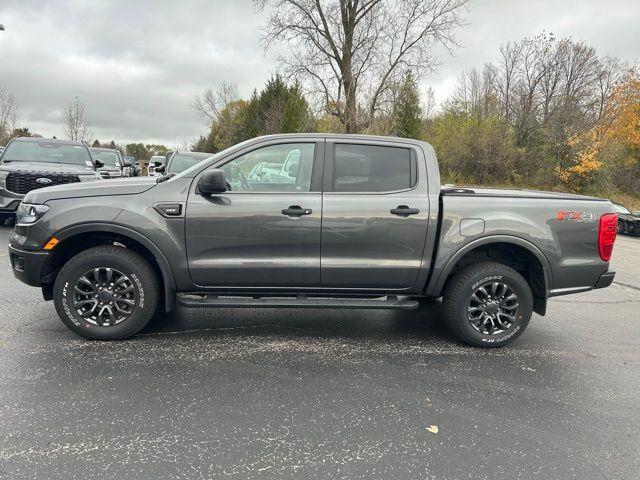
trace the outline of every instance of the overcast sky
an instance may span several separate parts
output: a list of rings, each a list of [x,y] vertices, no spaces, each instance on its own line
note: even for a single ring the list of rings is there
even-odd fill
[[[264,21],[264,13],[256,13],[251,0],[125,0],[40,0],[0,0],[0,24],[5,24],[5,31],[0,33],[0,84],[16,96],[21,124],[42,135],[63,137],[62,111],[75,95],[87,106],[91,133],[102,141],[160,143],[175,146],[206,132],[207,128],[191,107],[194,97],[204,89],[225,80],[237,83],[242,96],[248,96],[254,88],[260,88],[277,67],[273,54],[265,53],[259,43],[259,30]],[[453,57],[445,52],[437,52],[442,64],[438,71],[425,77],[421,88],[433,87],[438,101],[448,96],[460,72],[496,58],[500,44],[548,31],[559,37],[568,36],[585,41],[603,55],[613,55],[631,63],[640,61],[640,0],[474,0],[466,14],[469,25],[460,30],[458,38],[462,46]]]

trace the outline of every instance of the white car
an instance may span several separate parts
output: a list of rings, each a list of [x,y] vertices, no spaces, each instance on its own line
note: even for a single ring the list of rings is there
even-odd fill
[[[162,176],[164,173],[154,171],[159,165],[165,165],[166,160],[165,156],[159,155],[155,155],[150,158],[149,163],[147,169],[147,176]]]

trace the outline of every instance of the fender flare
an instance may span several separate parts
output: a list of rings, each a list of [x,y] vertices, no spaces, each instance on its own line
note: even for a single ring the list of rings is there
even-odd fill
[[[483,245],[494,243],[503,243],[515,245],[524,248],[534,255],[539,261],[543,268],[543,272],[545,291],[545,300],[549,295],[550,287],[552,279],[552,273],[549,261],[540,249],[532,243],[519,237],[508,235],[492,235],[477,239],[469,243],[459,250],[449,259],[440,273],[434,278],[427,288],[427,293],[431,296],[441,296],[444,285],[454,267],[459,260],[472,250]]]
[[[172,269],[167,259],[160,249],[150,240],[145,236],[130,228],[119,224],[100,222],[85,223],[63,228],[54,235],[62,244],[66,240],[80,234],[94,232],[101,232],[117,234],[128,237],[140,243],[153,254],[161,272],[164,286],[165,308],[166,312],[171,311],[175,303],[176,285]]]

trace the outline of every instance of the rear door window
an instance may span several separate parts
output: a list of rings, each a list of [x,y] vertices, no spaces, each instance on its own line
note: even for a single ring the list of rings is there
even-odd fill
[[[410,149],[406,148],[371,145],[343,144],[335,144],[332,185],[334,192],[388,192],[406,190],[412,187],[415,169],[414,162]]]

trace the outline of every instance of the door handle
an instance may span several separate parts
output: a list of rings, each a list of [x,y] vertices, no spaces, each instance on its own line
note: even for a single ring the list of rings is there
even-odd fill
[[[420,210],[415,208],[411,208],[406,205],[399,205],[398,207],[390,210],[390,213],[395,215],[402,216],[407,216],[417,214],[421,213],[420,212]]]
[[[294,205],[282,210],[282,214],[285,215],[293,217],[299,217],[305,215],[309,215],[313,212],[312,211],[311,209],[304,209],[297,205]]]

